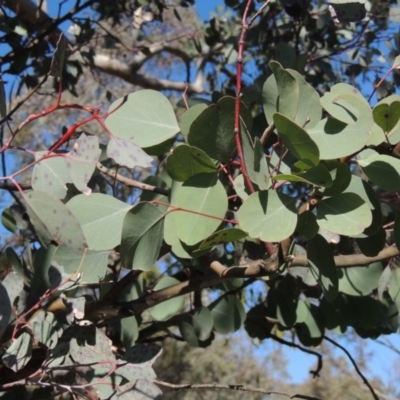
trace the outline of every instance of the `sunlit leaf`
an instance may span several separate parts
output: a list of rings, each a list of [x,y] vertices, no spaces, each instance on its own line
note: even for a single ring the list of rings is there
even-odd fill
[[[148,90],[139,90],[125,97],[119,99],[112,104],[109,109],[110,114],[104,122],[113,135],[133,142],[140,147],[148,147],[161,143],[177,134],[180,130],[172,107],[168,99],[163,95],[157,91],[146,89]]]
[[[260,239],[264,241],[272,242],[276,242],[284,240],[294,232],[297,222],[297,215],[295,207],[295,200],[284,194],[271,190],[267,191],[262,191],[254,193],[245,200],[238,213],[239,222],[241,227],[244,231],[248,232],[251,237]]]
[[[66,207],[61,201],[47,193],[39,191],[32,191],[24,196],[27,212],[34,227],[41,241],[46,245],[53,241],[71,249],[79,253],[83,252],[84,248],[88,246],[85,237],[83,229],[79,222],[79,218],[73,214],[73,210]]]
[[[121,240],[121,235],[124,218],[131,206],[120,201],[110,196],[98,193],[94,193],[89,196],[83,195],[79,195],[72,198],[67,204],[67,206],[77,218],[84,232],[90,250],[109,250],[120,244]]]

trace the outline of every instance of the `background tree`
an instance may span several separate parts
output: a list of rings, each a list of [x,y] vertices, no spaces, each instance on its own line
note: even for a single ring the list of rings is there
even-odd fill
[[[397,192],[400,188],[398,95],[388,96],[398,84],[398,38],[388,20],[397,20],[398,7],[380,3],[343,3],[226,1],[227,9],[221,9],[207,22],[200,21],[191,7],[193,1],[77,1],[66,11],[61,1],[56,18],[49,18],[44,2],[2,1],[2,45],[10,49],[1,59],[4,77],[15,85],[1,96],[2,174],[0,185],[14,200],[3,212],[2,225],[12,233],[3,254],[3,280],[0,286],[1,340],[3,347],[0,384],[4,396],[116,398],[158,398],[161,389],[181,382],[162,365],[156,369],[160,376],[157,381],[152,366],[165,339],[186,342],[186,348],[167,343],[164,366],[169,357],[179,358],[173,369],[199,362],[202,368],[185,373],[180,379],[198,380],[216,390],[214,378],[222,389],[252,392],[255,398],[267,395],[308,398],[334,398],[342,395],[344,376],[354,396],[388,397],[396,392],[375,380],[368,382],[360,368],[356,369],[365,386],[360,391],[341,360],[322,369],[321,356],[313,373],[315,380],[295,388],[282,382],[284,374],[270,384],[253,358],[238,359],[233,350],[240,345],[229,337],[228,356],[219,337],[244,328],[251,339],[272,341],[316,354],[306,348],[333,344],[329,331],[341,334],[352,328],[361,339],[397,332],[400,279],[397,257],[400,245]],[[375,89],[382,100],[372,108]],[[221,374],[210,378],[207,364]],[[371,87],[369,101],[361,94]],[[185,386],[192,397],[196,386]],[[393,37],[384,49],[380,43]]]

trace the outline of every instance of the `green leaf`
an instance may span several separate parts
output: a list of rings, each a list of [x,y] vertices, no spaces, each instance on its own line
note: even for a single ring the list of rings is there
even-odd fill
[[[326,196],[332,196],[343,192],[348,186],[351,180],[352,175],[349,167],[346,163],[342,163],[337,160],[328,160],[322,162],[321,165],[324,165],[328,170],[331,176],[332,185],[329,187],[319,189],[319,192]]]
[[[391,144],[396,145],[400,140],[400,96],[393,95],[381,100],[373,109],[374,122],[381,128]]]
[[[121,250],[121,257],[122,265],[126,268],[137,269],[147,271],[153,267],[159,256],[159,253],[163,239],[164,227],[164,213],[157,207],[149,203],[139,203],[131,210],[125,216],[122,232]]]
[[[270,186],[270,179],[269,175],[270,175],[267,162],[265,153],[260,141],[256,136],[254,144],[254,170],[256,179],[256,183],[260,190],[267,190]]]
[[[246,320],[245,321],[245,328],[248,335],[252,338],[256,338],[260,340],[267,339],[270,335],[276,325],[276,324],[268,321],[266,317],[269,317],[269,310],[264,303],[260,303],[255,306],[248,311]]]
[[[394,237],[394,241],[397,248],[400,249],[400,211],[397,210],[395,216],[394,232],[393,233]]]
[[[28,333],[24,332],[13,341],[2,357],[3,364],[10,369],[16,372],[22,369],[28,363],[31,358],[32,354],[32,342],[31,337]]]
[[[8,231],[15,234],[18,228],[17,225],[17,222],[14,217],[11,208],[5,208],[2,213],[1,218],[1,222],[4,228],[8,230]]]
[[[202,242],[199,248],[202,249],[206,249],[214,247],[221,244],[225,244],[230,242],[234,242],[242,239],[246,237],[248,233],[246,233],[240,229],[234,228],[227,228],[214,233]]]
[[[202,343],[207,340],[210,336],[212,332],[214,324],[213,315],[207,307],[202,307],[192,315],[187,316],[179,322],[179,329],[182,336],[190,346],[195,347],[201,347]]]
[[[357,89],[350,85],[344,83],[340,83],[331,87],[330,91],[325,93],[320,100],[323,107],[333,118],[347,124],[352,124],[362,116],[362,112],[366,112],[367,115],[372,113],[368,102],[360,93]]]
[[[310,268],[314,276],[320,284],[323,290],[324,295],[328,302],[332,302],[336,297],[338,293],[338,280],[337,269],[335,264],[333,251],[327,241],[320,235],[316,235],[314,238],[308,241],[307,252],[307,256]]]
[[[400,309],[400,268],[396,268],[392,270],[391,271],[391,276],[389,286],[389,294],[392,299],[396,304],[396,305],[399,311]]]
[[[352,193],[343,193],[327,198],[325,198],[318,203],[317,210],[317,221],[320,227],[334,233],[347,236],[360,234],[372,223],[372,214],[369,207],[359,195]]]
[[[372,118],[360,116],[356,123],[347,125],[345,123],[330,117],[323,119],[312,129],[308,130],[309,135],[318,147],[321,160],[330,160],[348,156],[360,151],[366,144],[369,139],[372,126]]]
[[[271,61],[269,65],[273,73],[275,78],[279,96],[277,100],[278,102],[277,110],[276,111],[283,115],[288,119],[294,121],[296,117],[299,93],[299,87],[297,81],[293,75],[285,69],[276,61]],[[264,102],[268,102],[269,94],[263,91],[264,96]]]
[[[248,198],[250,194],[250,192],[244,181],[244,176],[241,174],[239,174],[234,180],[233,182],[236,193],[242,200],[244,200]]]
[[[131,206],[120,201],[110,196],[98,193],[94,193],[89,196],[83,195],[79,195],[72,198],[66,205],[76,217],[81,225],[87,241],[89,249],[94,250],[109,250],[120,244],[121,240],[121,233],[125,216]]]
[[[370,208],[372,213],[372,222],[370,226],[366,228],[364,232],[358,235],[354,235],[354,237],[359,238],[364,238],[368,237],[377,232],[382,226],[382,214],[381,205],[374,190],[371,185],[357,176],[353,175],[352,174],[350,183],[344,192],[354,193],[360,196]]]
[[[112,136],[109,141],[107,148],[107,156],[115,161],[116,164],[130,168],[138,167],[147,168],[151,168],[153,164],[153,157],[149,156],[145,151],[132,141]]]
[[[378,255],[380,251],[382,251],[385,246],[386,240],[386,232],[382,227],[376,232],[369,236],[357,238],[355,239],[358,246],[363,254],[369,257],[374,257]]]
[[[62,246],[58,247],[54,256],[54,260],[58,264],[63,266],[65,273],[72,275],[78,271],[81,275],[80,284],[92,284],[97,283],[103,279],[106,273],[108,264],[109,251],[100,251],[88,250],[83,253],[77,253],[72,251]]]
[[[119,329],[120,333],[120,338],[123,344],[127,348],[133,346],[138,338],[139,334],[139,330],[137,321],[136,316],[131,316],[129,317],[120,319],[119,321],[120,325]]]
[[[320,97],[318,93],[309,83],[305,81],[304,77],[300,75],[296,70],[288,69],[291,75],[296,79],[299,90],[299,94],[297,98],[292,100],[297,102],[297,107],[296,116],[294,121],[300,126],[304,126],[308,128],[313,128],[320,121],[322,113],[322,109],[320,101]]]
[[[318,164],[317,166],[300,173],[294,173],[292,168],[292,174],[283,174],[274,176],[274,180],[285,180],[291,182],[302,182],[310,184],[319,187],[330,187],[332,184],[332,179],[330,174],[326,167],[322,164]]]
[[[364,267],[357,267],[343,268],[338,270],[339,284],[339,292],[354,296],[368,296],[373,290],[377,288],[382,271],[382,265],[380,262],[376,262]]]
[[[150,313],[155,320],[160,321],[164,321],[170,318],[179,313],[183,310],[185,301],[183,296],[179,296],[170,299],[148,309]],[[155,291],[170,287],[180,283],[177,279],[172,277],[166,276],[161,278],[153,289]]]
[[[88,245],[85,238],[83,230],[78,221],[78,218],[59,200],[48,193],[37,191],[32,191],[24,196],[24,200],[27,212],[39,238],[44,245],[48,245],[53,241],[81,254]]]
[[[11,304],[14,304],[16,298],[21,295],[22,290],[23,292],[24,286],[24,281],[23,277],[15,272],[11,271],[6,276],[3,280],[2,284],[6,288],[8,295]]]
[[[296,314],[299,298],[293,293],[295,288],[294,280],[293,278],[288,282],[284,282],[283,284],[279,285],[279,289],[276,293],[276,300],[277,308],[276,312],[277,318],[281,324],[285,327],[290,328],[296,323],[297,317],[297,312]],[[293,290],[291,292],[283,290],[288,287]]]
[[[121,359],[122,361],[126,361],[132,364],[136,364],[141,366],[145,368],[151,367],[158,357],[161,355],[162,349],[159,344],[150,343],[142,344],[136,345],[128,349]]]
[[[172,107],[168,99],[163,95],[157,91],[145,89],[147,90],[139,90],[114,102],[110,107],[108,112],[111,113],[104,122],[113,135],[133,142],[140,147],[147,147],[156,145],[161,143],[177,134],[180,130]]]
[[[24,278],[24,280],[29,281],[31,278],[31,274],[29,270],[26,267],[18,256],[13,248],[9,247],[6,248],[6,253],[7,259],[11,266],[13,271],[17,273],[20,277]]]
[[[216,173],[217,168],[213,161],[209,158],[205,152],[197,148],[186,145],[180,145],[174,149],[171,155],[167,159],[167,171],[171,178],[177,181],[185,181],[196,174],[205,173]]]
[[[272,73],[268,78],[264,84],[263,89],[262,95],[263,107],[265,115],[269,125],[273,123],[273,116],[279,109],[279,92],[275,77]]]
[[[334,18],[338,18],[339,22],[345,23],[359,21],[363,20],[366,16],[366,12],[365,3],[358,0],[331,0],[330,3],[333,8],[335,13]]]
[[[173,218],[175,220],[177,232],[179,239],[188,245],[194,245],[203,240],[211,234],[217,229],[225,215],[228,205],[227,195],[223,186],[216,175],[210,174],[199,174],[190,178],[174,191],[171,201],[171,208],[165,219]]]
[[[91,193],[92,191],[87,185],[93,174],[96,168],[96,165],[100,158],[101,152],[99,145],[99,141],[97,136],[87,136],[83,133],[75,143],[72,150],[66,154],[66,168],[69,172],[72,182],[78,190],[87,195]]]
[[[238,213],[238,217],[240,226],[244,231],[249,232],[249,237],[258,238],[263,241],[274,242],[282,241],[291,235],[295,231],[297,220],[297,215],[295,207],[295,200],[282,193],[271,190],[267,191],[262,191],[254,193],[245,200]]]
[[[319,227],[315,215],[311,210],[307,210],[298,215],[298,219],[297,224],[295,230],[295,235],[304,239],[309,240],[313,238],[318,233]]]
[[[0,338],[1,338],[7,328],[8,325],[10,320],[11,314],[11,304],[8,292],[2,283],[0,281]]]
[[[189,144],[202,150],[210,157],[219,161],[226,162],[233,158],[236,152],[236,148],[234,132],[234,116],[235,98],[226,96],[221,98],[218,103],[208,106],[193,122],[190,127],[190,131],[188,137]],[[241,110],[240,114],[248,130],[251,131],[252,123],[252,117],[250,112],[244,104],[241,104]]]
[[[44,345],[50,349],[53,349],[57,344],[58,340],[61,335],[62,331],[58,325],[53,313],[42,311],[44,310],[39,310],[35,315],[30,321],[35,342]]]
[[[374,183],[381,188],[385,190],[393,191],[400,190],[400,160],[394,157],[393,157],[376,153],[364,159],[358,160],[360,166],[367,177]]]
[[[310,86],[298,72],[290,69],[284,69],[276,61],[272,61],[270,64],[274,73],[266,81],[263,88],[263,104],[265,114],[269,123],[271,123],[275,112],[278,112],[286,116],[300,126],[314,127],[321,118],[322,109],[319,96],[315,89]]]
[[[301,343],[305,346],[315,346],[321,343],[323,337],[324,331],[323,327],[318,314],[320,310],[313,304],[308,304],[303,301],[299,301],[298,306],[297,313],[298,317],[298,321],[295,326],[297,335]]]
[[[273,117],[275,125],[283,143],[294,156],[311,167],[318,165],[319,161],[319,151],[317,145],[304,129],[281,114],[277,113]]]
[[[47,247],[49,248],[42,247],[37,251],[35,252],[33,262],[33,268],[34,272],[31,283],[31,291],[30,295],[31,301],[37,301],[50,286],[49,273],[55,252],[57,250],[57,246],[51,245]]]
[[[237,331],[241,327],[244,322],[246,315],[243,305],[240,300],[237,296],[232,294],[219,297],[219,298],[209,305],[210,310],[214,320],[214,328],[217,332],[221,334],[225,334]]]
[[[35,191],[41,191],[46,192],[60,199],[64,198],[67,192],[67,183],[71,183],[71,178],[69,172],[66,167],[66,158],[63,156],[57,156],[43,159],[34,166],[31,179],[32,187]],[[35,160],[41,159],[48,151],[43,151],[35,153]]]
[[[195,105],[191,107],[182,114],[180,126],[182,135],[187,139],[187,138],[189,134],[191,125],[202,112],[207,108],[207,104],[201,103]]]

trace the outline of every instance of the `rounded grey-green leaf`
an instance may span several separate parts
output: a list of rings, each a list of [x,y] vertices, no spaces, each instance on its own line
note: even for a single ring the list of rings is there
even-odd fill
[[[111,196],[99,193],[94,193],[89,196],[83,195],[79,195],[74,197],[67,203],[67,207],[73,212],[82,227],[84,233],[87,240],[89,249],[94,250],[109,250],[120,244],[123,222],[126,214],[132,206],[114,198]]]
[[[28,363],[31,358],[32,354],[32,340],[31,336],[27,332],[23,332],[18,338],[13,341],[6,351],[2,357],[3,364],[7,367],[11,369],[16,372],[22,369]]]
[[[385,247],[386,239],[386,231],[382,227],[376,232],[369,236],[359,238],[355,238],[356,242],[360,249],[363,254],[369,257],[374,257],[378,255],[381,250]]]
[[[164,232],[164,219],[165,213],[153,204],[141,202],[131,210],[125,216],[122,232],[121,249],[120,247],[122,265],[126,268],[145,270],[149,270],[153,267],[159,256],[159,251],[163,240]]]
[[[322,288],[324,295],[329,302],[332,302],[336,297],[338,293],[338,280],[337,269],[335,264],[333,251],[326,240],[321,235],[317,235],[308,242],[307,251],[307,256],[311,271],[320,284]]]
[[[88,250],[84,253],[77,253],[65,247],[58,247],[54,256],[54,259],[58,264],[63,266],[65,273],[72,275],[76,272],[81,273],[81,278],[79,282],[82,284],[92,284],[97,283],[104,278],[107,270],[108,264],[109,251],[100,251]]]
[[[291,235],[295,230],[297,222],[297,216],[294,199],[282,193],[272,190],[267,191],[262,191],[254,193],[245,200],[238,213],[238,217],[240,226],[244,231],[249,232],[249,237],[258,238],[264,241],[273,242],[282,241]]]
[[[339,292],[354,296],[368,296],[372,291],[378,287],[380,277],[382,273],[382,264],[378,261],[377,263],[373,263],[365,267],[353,267],[340,269],[338,270],[339,284]]]
[[[213,247],[218,245],[236,241],[244,238],[248,235],[243,230],[236,228],[227,228],[214,233],[202,242],[199,249],[205,249]]]
[[[392,191],[400,190],[400,160],[392,156],[378,154],[374,154],[365,159],[357,160],[362,170],[371,181],[384,190],[394,190]]]
[[[320,151],[313,139],[305,130],[282,114],[276,112],[273,117],[276,128],[283,143],[287,148],[291,154],[301,161],[312,167],[318,165],[320,157]]]
[[[372,214],[370,209],[363,199],[355,193],[343,193],[338,195],[327,198],[325,198],[318,203],[317,210],[317,221],[320,227],[334,233],[347,236],[360,234],[372,223]]]
[[[184,296],[180,296],[173,298],[159,304],[148,309],[151,315],[155,319],[159,321],[164,321],[179,313],[183,310],[184,306]],[[166,276],[161,279],[153,289],[155,291],[163,289],[180,283],[178,280],[172,277]]]
[[[275,180],[286,180],[290,182],[302,182],[306,183],[311,184],[318,187],[324,187],[329,188],[332,184],[332,180],[331,175],[325,166],[320,163],[315,167],[310,168],[300,173],[295,173],[292,169],[292,174],[285,174],[273,176]]]
[[[181,118],[181,121],[180,126],[182,135],[183,135],[186,139],[188,135],[190,130],[190,127],[194,120],[207,108],[207,104],[201,103],[193,106],[186,110],[183,114]]]
[[[360,116],[356,123],[348,124],[331,117],[323,119],[313,128],[307,131],[312,139],[318,147],[319,151],[319,156],[321,160],[330,160],[348,156],[360,151],[366,144],[370,136],[373,122],[372,118],[363,118]]]
[[[178,125],[174,111],[168,99],[163,95],[157,91],[145,89],[147,90],[139,90],[115,101],[109,108],[109,115],[104,123],[113,135],[128,140],[132,141],[140,147],[147,147],[156,145],[163,142],[177,134],[180,129]]]
[[[234,114],[235,100],[233,97],[225,96],[220,99],[217,104],[211,105],[201,112],[201,114],[191,123],[188,139],[190,145],[202,149],[210,158],[224,162],[228,162],[236,153],[236,148],[234,132]],[[241,104],[240,114],[248,130],[251,131],[252,123],[252,117],[250,112],[244,104]]]
[[[209,338],[212,332],[214,324],[213,315],[207,307],[203,307],[192,315],[185,318],[179,323],[179,327],[181,334],[188,344],[194,347],[198,347],[202,345],[202,343]]]
[[[175,207],[176,209],[169,212],[168,217],[175,220],[177,232],[179,239],[188,245],[193,245],[203,240],[213,233],[219,226],[225,215],[228,205],[228,201],[226,191],[216,175],[212,174],[199,174],[190,178],[180,187],[179,187],[171,200],[171,208]]]
[[[316,220],[316,217],[312,211],[308,210],[303,212],[299,215],[295,231],[295,235],[303,238],[307,240],[312,239],[318,233],[319,227]]]
[[[167,171],[171,178],[177,181],[185,181],[196,174],[205,173],[216,173],[217,168],[215,164],[205,152],[198,148],[186,145],[180,145],[174,149],[171,155],[167,159]]]
[[[344,191],[348,186],[351,180],[352,175],[350,169],[348,165],[337,160],[326,160],[321,163],[326,166],[331,176],[332,184],[330,187],[321,188],[318,192],[322,193],[324,197],[325,196],[332,196],[340,193]]]
[[[350,183],[346,189],[345,188],[345,193],[354,193],[360,196],[364,200],[371,210],[372,214],[372,222],[370,226],[362,233],[353,237],[360,238],[364,238],[368,237],[377,232],[382,226],[382,214],[381,205],[378,199],[375,191],[369,183],[357,176],[353,175],[352,174]]]
[[[11,304],[9,296],[7,291],[3,284],[0,281],[0,338],[4,333],[8,325],[11,315]]]
[[[214,328],[218,333],[223,334],[231,333],[237,331],[241,327],[244,322],[246,315],[243,305],[240,300],[236,295],[226,295],[219,298],[211,304],[209,305],[214,321]]]
[[[88,245],[82,227],[79,222],[77,216],[59,200],[53,196],[47,193],[38,191],[33,191],[24,195],[24,201],[26,205],[27,212],[34,227],[41,241],[47,246],[50,242],[54,241],[77,252],[82,253]]]

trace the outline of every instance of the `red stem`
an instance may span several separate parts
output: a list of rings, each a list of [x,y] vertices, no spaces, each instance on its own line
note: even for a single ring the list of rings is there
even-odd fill
[[[249,10],[253,0],[248,0],[243,16],[242,21],[242,29],[239,40],[238,51],[236,82],[235,112],[234,119],[234,129],[235,139],[237,150],[238,155],[240,162],[241,170],[243,174],[245,182],[251,194],[255,192],[254,188],[252,183],[249,177],[245,163],[242,144],[240,134],[240,107],[241,85],[241,81],[243,66],[243,57],[246,32],[247,34],[248,25],[246,21]]]

